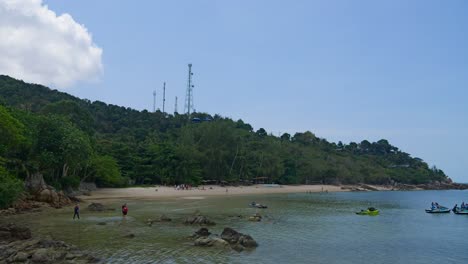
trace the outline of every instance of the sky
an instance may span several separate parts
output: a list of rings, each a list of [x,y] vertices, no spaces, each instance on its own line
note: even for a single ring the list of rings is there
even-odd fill
[[[365,139],[376,141],[383,138],[408,153],[442,169],[456,182],[468,182],[468,161],[466,137],[468,130],[468,2],[463,0],[443,1],[394,0],[390,1],[303,0],[285,1],[267,0],[217,1],[200,0],[146,1],[82,0],[78,1],[44,0],[0,0],[0,58],[0,73],[49,86],[80,97],[138,109],[152,109],[152,91],[157,91],[157,108],[162,108],[162,85],[166,82],[166,111],[174,112],[174,97],[178,95],[178,111],[183,112],[187,79],[187,64],[192,62],[194,75],[194,102],[196,111],[218,114],[250,123],[255,129],[264,128],[273,134],[302,132],[308,130],[330,141],[359,142]]]

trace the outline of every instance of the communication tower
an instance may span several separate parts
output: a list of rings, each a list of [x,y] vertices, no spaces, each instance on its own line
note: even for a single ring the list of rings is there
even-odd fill
[[[193,93],[193,89],[194,87],[192,79],[193,74],[192,71],[192,64],[188,64],[188,77],[186,95],[184,109],[184,113],[186,113],[190,118],[190,114],[194,112]]]
[[[156,112],[156,92],[154,89],[153,94],[153,112]]]
[[[165,91],[166,87],[165,89],[166,85],[166,84],[164,81],[163,90],[163,105],[162,112],[165,113]]]

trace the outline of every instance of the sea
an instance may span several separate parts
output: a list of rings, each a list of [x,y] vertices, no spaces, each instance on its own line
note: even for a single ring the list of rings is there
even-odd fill
[[[103,263],[340,263],[468,263],[468,215],[442,214],[429,214],[425,212],[433,201],[450,208],[464,201],[468,203],[468,191],[446,191],[398,191],[280,194],[241,196],[195,197],[152,200],[118,200],[105,203],[110,210],[102,212],[90,212],[82,203],[81,220],[72,220],[73,208],[51,209],[40,213],[26,214],[0,218],[0,222],[14,222],[29,226],[35,235],[46,236],[74,244],[100,258]],[[215,226],[207,227],[211,233],[220,235],[225,227],[230,227],[242,233],[251,235],[260,245],[255,249],[238,252],[231,249],[195,247],[190,236],[200,227],[183,225],[184,219],[196,213],[203,215],[216,222]],[[370,207],[381,210],[378,216],[356,215],[355,212]],[[147,223],[148,219],[156,219],[163,214],[172,218],[171,222],[156,222],[150,227]],[[125,220],[120,214],[121,203],[127,203],[130,212]],[[262,214],[263,218],[260,222],[250,222],[247,217],[256,213]],[[248,206],[253,201],[267,205],[268,209],[256,209]]]

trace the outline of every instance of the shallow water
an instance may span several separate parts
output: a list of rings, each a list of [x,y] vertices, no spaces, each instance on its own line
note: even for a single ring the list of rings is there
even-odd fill
[[[82,209],[81,220],[72,221],[73,209],[50,210],[45,213],[20,215],[0,220],[23,223],[29,226],[37,233],[54,237],[77,245],[112,263],[387,263],[468,263],[468,242],[466,238],[468,215],[445,214],[441,215],[426,214],[424,210],[433,200],[450,208],[463,200],[468,201],[468,191],[421,191],[417,192],[383,192],[308,194],[276,194],[272,195],[211,197],[202,200],[170,199],[155,201],[126,201],[129,207],[129,216],[124,221],[120,215],[119,204],[109,204],[117,210],[97,213]],[[260,245],[257,249],[238,253],[229,249],[202,248],[194,247],[187,237],[199,228],[181,224],[184,218],[192,214],[197,210],[218,224],[209,228],[211,233],[220,234],[223,228],[228,226],[252,236]],[[245,217],[254,214],[256,210],[246,206],[252,201],[267,204],[270,208],[258,211],[265,217],[263,222],[248,222]],[[369,206],[378,207],[381,211],[380,216],[360,216],[353,213]],[[145,223],[148,218],[155,218],[163,213],[174,219],[169,223],[155,223],[150,227]],[[135,233],[135,238],[124,238],[125,234]],[[107,225],[97,225],[103,222]]]

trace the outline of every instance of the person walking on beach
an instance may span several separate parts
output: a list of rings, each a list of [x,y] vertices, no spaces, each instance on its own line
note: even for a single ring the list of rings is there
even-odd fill
[[[73,218],[74,220],[76,216],[79,220],[80,218],[79,212],[80,208],[78,203],[77,203],[74,208],[74,213]]]
[[[122,204],[122,213],[123,217],[127,217],[126,216],[128,212],[128,208],[126,202],[123,206]]]

